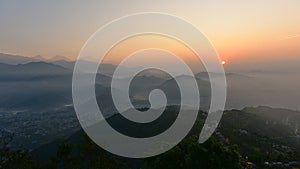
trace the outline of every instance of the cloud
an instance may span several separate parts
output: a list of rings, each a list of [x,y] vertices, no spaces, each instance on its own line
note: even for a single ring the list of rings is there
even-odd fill
[[[298,38],[300,38],[300,34],[296,34],[298,35],[290,35],[284,36],[279,40],[288,40]]]

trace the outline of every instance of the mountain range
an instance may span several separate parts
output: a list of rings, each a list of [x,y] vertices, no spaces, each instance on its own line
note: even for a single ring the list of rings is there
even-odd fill
[[[31,57],[24,56],[20,55],[10,54],[0,53],[0,63],[12,64],[14,65],[27,63],[32,62],[50,62],[67,61],[72,61],[68,58],[63,56],[60,56],[58,55],[51,58],[44,58],[44,57],[39,55]]]
[[[40,56],[31,58],[22,56],[5,54],[0,54],[0,94],[5,97],[0,98],[0,104],[2,109],[7,108],[17,110],[28,109],[20,105],[35,98],[45,98],[37,100],[47,100],[48,93],[59,93],[51,98],[60,97],[59,92],[67,96],[63,104],[71,104],[71,92],[72,74],[75,62],[67,60],[57,60],[53,61],[47,60],[41,61],[38,59],[44,59]],[[300,97],[298,87],[300,84],[299,80],[294,80],[298,73],[290,74],[274,74],[266,71],[252,71],[242,73],[226,72],[227,84],[227,102],[226,109],[238,108],[242,108],[246,106],[253,106],[264,105],[274,107],[279,107],[299,110],[300,106],[294,98]],[[148,104],[147,100],[150,89],[161,88],[167,91],[174,91],[174,81],[168,76],[158,70],[149,70],[139,73],[132,83],[130,90],[134,92],[131,96],[135,103],[142,103]],[[206,109],[209,107],[210,89],[210,84],[207,72],[200,72],[195,75],[200,90],[202,107]],[[105,87],[110,87],[110,82],[112,78],[113,71],[116,69],[117,65],[106,63],[101,65],[101,72],[98,73],[96,81],[98,85]],[[134,73],[137,67],[123,67],[124,76],[113,77],[120,91],[125,92],[123,87],[126,81],[129,77],[124,75]],[[178,75],[175,79],[183,81],[188,86],[193,77],[189,77],[185,75]],[[213,78],[217,78],[219,74],[211,72]],[[95,64],[97,63],[86,61],[81,61],[87,64]],[[21,93],[24,95],[19,97],[16,93]],[[174,99],[172,102],[176,102],[175,97],[169,97]],[[62,59],[65,57],[56,57]],[[291,81],[295,83],[286,83]],[[226,66],[225,71],[229,68]],[[91,72],[85,72],[88,74]]]

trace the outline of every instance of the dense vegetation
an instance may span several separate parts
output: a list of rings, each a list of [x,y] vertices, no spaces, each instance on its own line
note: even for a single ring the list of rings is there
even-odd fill
[[[159,169],[163,168],[166,169],[199,168],[212,169],[216,168],[233,169],[237,169],[242,168],[241,158],[238,152],[236,146],[227,147],[223,145],[215,139],[213,138],[202,144],[197,143],[197,137],[192,136],[187,139],[168,152],[159,156],[142,160],[135,163],[137,161],[114,156],[101,149],[89,139],[85,136],[85,141],[78,144],[71,144],[64,142],[59,145],[56,155],[49,161],[47,163],[41,164],[34,163],[32,158],[27,151],[14,151],[7,149],[1,149],[1,160],[0,164],[1,168],[18,169],[34,169],[32,168],[41,169],[85,169],[109,169],[130,168]]]

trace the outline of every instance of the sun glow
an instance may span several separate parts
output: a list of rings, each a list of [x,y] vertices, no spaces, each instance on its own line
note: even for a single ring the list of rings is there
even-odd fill
[[[226,61],[223,61],[221,62],[223,66],[224,65],[226,64]]]

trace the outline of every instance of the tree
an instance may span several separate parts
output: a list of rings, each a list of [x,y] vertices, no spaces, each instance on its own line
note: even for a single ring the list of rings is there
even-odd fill
[[[203,144],[199,144],[196,136],[192,136],[175,147],[166,153],[156,157],[147,159],[145,165],[144,169],[162,169],[160,168],[169,169],[183,169],[187,168],[192,169],[200,169],[198,168],[211,169],[219,168],[228,169],[242,169],[240,156],[237,150],[237,146],[225,147],[219,142],[216,139],[212,138]]]
[[[35,166],[32,158],[29,154],[27,150],[18,150],[14,151],[10,150],[8,146],[11,142],[13,140],[14,134],[6,131],[4,130],[0,130],[0,169],[31,169],[35,168]]]
[[[58,147],[58,149],[56,157],[53,157],[51,161],[48,163],[42,166],[42,168],[53,169],[74,169],[72,168],[79,169],[118,169],[122,167],[121,163],[112,156],[99,147],[93,142],[85,135],[83,139],[80,143],[76,144],[72,144],[65,142],[61,143]]]

